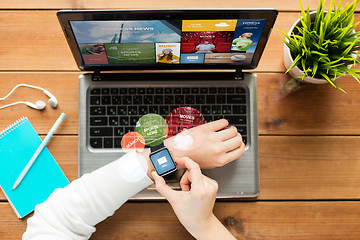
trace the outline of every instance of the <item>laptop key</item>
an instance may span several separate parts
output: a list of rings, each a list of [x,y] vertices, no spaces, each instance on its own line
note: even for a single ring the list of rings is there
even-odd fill
[[[185,100],[184,102],[184,95],[175,95],[175,104],[184,104]]]
[[[123,136],[124,134],[124,127],[115,127],[114,130],[114,136]]]
[[[118,115],[127,115],[127,106],[118,106],[118,110],[117,108],[118,112]]]
[[[113,128],[111,127],[91,127],[90,130],[90,136],[112,136],[113,134]]]
[[[148,114],[148,106],[139,106],[139,113],[140,115],[144,115]]]
[[[100,96],[90,96],[90,105],[100,105]]]
[[[163,104],[164,103],[164,99],[163,95],[155,95],[154,98],[154,104]]]
[[[103,95],[107,95],[110,94],[110,89],[108,88],[103,88],[102,87],[101,92]]]
[[[242,135],[247,135],[247,130],[246,126],[236,126],[238,130],[238,132]]]
[[[111,138],[104,138],[104,148],[113,148],[113,139]]]
[[[183,88],[182,91],[183,94],[189,94],[190,92],[190,88]]]
[[[218,90],[218,93],[225,93],[226,91],[227,90],[223,87],[220,87],[216,90]]]
[[[146,91],[145,88],[138,88],[137,90],[137,94],[141,94],[141,95],[145,94]]]
[[[137,115],[138,113],[137,106],[128,106],[128,114],[131,115]]]
[[[185,98],[185,104],[194,104],[195,102],[195,96],[193,95],[186,95]]]
[[[122,138],[114,138],[114,148],[121,148],[121,142]]]
[[[174,96],[172,95],[166,95],[165,94],[164,99],[165,104],[174,104]]]
[[[209,89],[209,93],[214,94],[218,93],[217,92],[217,89],[214,87],[210,87]]]
[[[129,88],[129,94],[136,94],[136,88]]]
[[[144,96],[144,104],[148,104],[149,105],[153,104],[153,96],[151,95],[146,95],[148,96]]]
[[[215,102],[215,95],[206,95],[206,104],[214,104]]]
[[[226,96],[224,95],[217,95],[216,98],[216,103],[219,104],[225,104],[226,102]]]
[[[191,89],[191,93],[196,94],[198,94],[200,91],[198,87],[192,87]]]
[[[227,95],[227,103],[230,104],[234,104],[239,103],[237,104],[241,103],[239,104],[243,103],[246,103],[246,96],[244,95]]]
[[[229,105],[223,105],[222,108],[222,114],[231,114],[231,106]]]
[[[102,138],[90,138],[90,146],[94,148],[102,148]]]
[[[246,114],[246,105],[233,105],[233,108],[232,113],[235,114]]]
[[[133,127],[125,127],[124,130],[124,134],[126,134],[126,133],[135,131],[135,128]]]
[[[215,115],[213,116],[214,120],[215,121],[221,119],[225,118],[224,117],[223,115]]]
[[[143,101],[142,96],[138,95],[134,96],[133,97],[133,104],[139,105],[143,104]]]
[[[136,126],[136,124],[138,121],[140,117],[136,116],[138,117],[132,117],[134,116],[130,117],[130,125],[135,126]]]
[[[116,115],[116,117],[109,117],[109,125],[112,126],[117,126],[119,123],[119,119]]]
[[[172,88],[165,88],[164,90],[165,94],[172,94]]]
[[[213,105],[212,108],[212,114],[221,114],[221,106],[219,105]]]
[[[152,113],[159,114],[159,106],[149,106],[149,113]]]
[[[101,91],[100,92],[100,88],[95,88],[91,90],[90,93],[92,95],[99,95]]]
[[[236,93],[245,93],[245,89],[242,87],[236,87],[236,91],[235,89]]]
[[[125,126],[129,125],[130,121],[129,123],[129,117],[127,116],[123,116],[125,117],[119,117],[119,125],[124,126]]]
[[[211,106],[209,105],[205,105],[201,106],[201,112],[203,115],[207,115],[211,114]]]
[[[196,95],[196,104],[205,104],[206,100],[205,101],[205,96],[203,95]]]
[[[122,100],[123,104],[130,105],[132,104],[132,96],[126,95],[124,95]]]
[[[207,123],[208,122],[212,122],[214,119],[215,118],[211,115],[205,115],[204,117]]]
[[[119,89],[117,88],[111,88],[110,91],[111,94],[116,95],[119,93]]]
[[[104,105],[110,105],[111,103],[111,97],[109,96],[102,96],[101,99],[101,104]]]
[[[112,104],[115,105],[120,105],[121,103],[121,96],[112,96]]]
[[[126,88],[120,88],[119,91],[120,95],[123,95],[128,93],[128,89]]]
[[[247,145],[247,137],[246,136],[242,136],[242,139],[245,145]]]
[[[154,94],[155,93],[155,89],[153,88],[147,88],[146,91],[147,94]]]
[[[97,107],[90,107],[90,115],[105,115],[105,106],[99,106]]]
[[[208,92],[208,88],[203,87],[201,88],[200,89],[200,93],[203,94],[207,94]]]
[[[160,113],[158,114],[163,115],[168,115],[169,113],[169,106],[160,106]]]
[[[174,88],[173,91],[174,94],[181,94],[181,88]]]
[[[115,106],[108,106],[107,109],[107,115],[111,115],[109,116],[113,115],[116,115],[117,109]]]
[[[163,88],[156,88],[155,91],[156,94],[163,94],[164,90]]]
[[[235,88],[233,87],[227,87],[226,92],[230,94],[231,94],[235,92]]]
[[[235,125],[245,125],[246,123],[246,116],[229,115],[225,115],[224,118],[228,120],[230,124]]]
[[[107,126],[108,122],[108,118],[106,117],[90,117],[90,126]]]

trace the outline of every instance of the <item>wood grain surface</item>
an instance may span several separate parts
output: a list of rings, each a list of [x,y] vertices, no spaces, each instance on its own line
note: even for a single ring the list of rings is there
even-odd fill
[[[260,195],[255,199],[229,201],[219,200],[215,205],[215,213],[227,228],[239,239],[359,239],[360,233],[360,84],[348,76],[336,81],[348,94],[342,93],[328,84],[320,85],[304,85],[296,92],[289,93],[283,87],[290,81],[283,65],[283,44],[276,29],[287,31],[299,15],[299,0],[270,0],[242,1],[234,0],[214,1],[172,1],[157,0],[151,1],[64,0],[0,1],[0,97],[5,96],[16,84],[25,83],[44,87],[57,97],[59,104],[55,110],[48,105],[43,111],[36,111],[22,104],[0,111],[0,130],[22,116],[27,116],[39,134],[43,138],[62,111],[68,115],[47,146],[71,182],[77,178],[78,144],[78,77],[81,73],[76,65],[56,17],[58,9],[83,9],[104,8],[135,9],[204,8],[277,8],[280,12],[258,67],[251,71],[257,74],[260,172]],[[193,239],[179,223],[167,201],[154,202],[130,202],[121,207],[114,215],[98,225],[96,232],[91,239]],[[26,219],[18,220],[2,192],[0,196],[0,240],[20,239],[26,228]],[[21,100],[36,102],[49,100],[41,91],[20,87],[6,101],[0,101],[1,105]],[[354,18],[360,21],[360,3]],[[316,9],[317,1],[309,3],[312,10]]]

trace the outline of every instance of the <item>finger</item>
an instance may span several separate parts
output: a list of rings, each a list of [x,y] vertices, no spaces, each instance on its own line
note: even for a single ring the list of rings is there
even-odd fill
[[[237,132],[237,136],[234,137],[221,143],[224,147],[225,152],[229,152],[241,147],[241,146],[243,143],[241,135],[238,133]]]
[[[200,125],[202,126],[206,126],[209,130],[216,131],[220,130],[228,126],[229,124],[227,120],[225,119],[220,119],[218,120],[204,124],[205,125]]]
[[[230,162],[235,160],[243,155],[245,151],[245,145],[246,144],[242,143],[241,147],[234,150],[226,153],[226,162],[227,160],[226,164]]]
[[[175,161],[177,169],[184,169],[185,167],[185,163],[183,158],[177,158],[173,161]]]
[[[164,197],[170,202],[172,199],[175,192],[174,190],[173,190],[168,186],[163,178],[164,177],[159,176],[154,170],[152,173],[152,175],[155,181],[156,185],[156,190]]]
[[[233,126],[231,126],[229,127],[224,129],[220,131],[216,132],[217,137],[222,140],[225,141],[232,138],[237,136],[238,134],[237,128]]]
[[[216,193],[218,189],[218,182],[213,179],[211,179],[211,178],[204,175],[203,176],[204,180],[210,185],[211,185],[213,189],[215,192]]]
[[[199,165],[189,158],[185,157],[184,160],[185,167],[187,168],[189,172],[189,176],[188,178],[191,183],[191,188],[199,188],[203,187],[203,183],[202,176],[203,176],[200,169]]]
[[[186,171],[182,177],[180,181],[180,186],[183,192],[184,191],[190,191],[191,187],[191,182],[189,178],[189,171]]]

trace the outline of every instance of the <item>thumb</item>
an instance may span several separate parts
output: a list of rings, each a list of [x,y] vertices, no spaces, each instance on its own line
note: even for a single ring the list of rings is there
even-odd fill
[[[156,190],[164,197],[170,202],[176,192],[171,189],[166,183],[163,177],[160,176],[154,171],[151,173],[155,181],[156,185]]]

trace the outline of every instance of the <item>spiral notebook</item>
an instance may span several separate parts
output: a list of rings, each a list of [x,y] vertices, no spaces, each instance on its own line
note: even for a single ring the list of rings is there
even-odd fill
[[[14,191],[12,188],[17,178],[41,143],[41,139],[27,118],[23,117],[7,128],[0,133],[0,186],[19,219],[22,218],[34,210],[36,205],[45,201],[56,188],[62,188],[70,183],[59,166],[47,148],[44,148],[27,173],[19,186]]]

